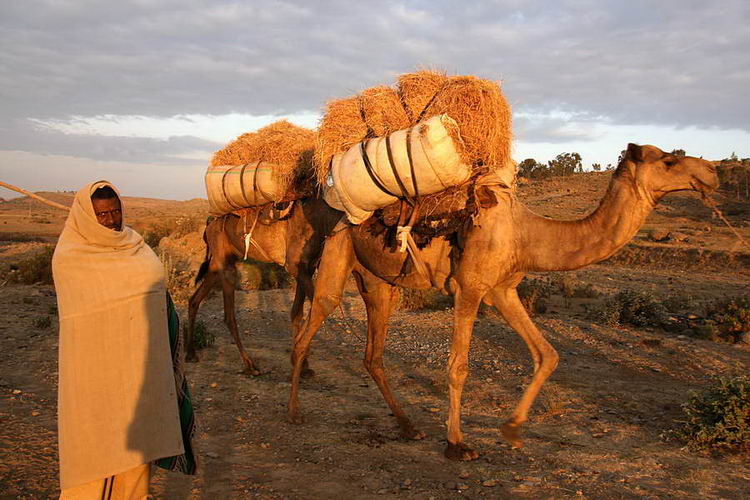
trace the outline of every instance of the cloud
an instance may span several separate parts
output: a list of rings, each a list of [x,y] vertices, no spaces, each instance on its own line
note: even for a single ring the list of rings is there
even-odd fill
[[[319,113],[328,99],[346,96],[372,85],[393,82],[396,75],[424,65],[499,80],[516,114],[516,136],[532,143],[596,142],[602,139],[600,125],[750,131],[750,101],[745,97],[750,86],[750,30],[745,29],[750,7],[744,0],[721,0],[711,3],[694,0],[632,1],[567,0],[559,2],[505,0],[459,3],[446,0],[385,1],[372,4],[339,0],[317,3],[298,1],[258,0],[251,2],[192,0],[113,2],[38,0],[37,2],[0,2],[0,134],[0,148],[88,157],[173,162],[196,156],[196,151],[211,151],[228,140],[194,128],[186,132],[175,117],[277,116]],[[136,116],[161,126],[160,136],[112,137],[102,116],[121,125]],[[47,127],[31,127],[29,119]],[[90,129],[74,131],[76,123]],[[196,122],[210,126],[212,118]]]

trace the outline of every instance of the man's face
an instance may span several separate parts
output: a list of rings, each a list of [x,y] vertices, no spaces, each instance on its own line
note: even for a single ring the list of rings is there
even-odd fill
[[[92,204],[97,220],[101,225],[113,230],[118,231],[122,230],[122,219],[121,204],[119,198],[98,199],[92,199]]]

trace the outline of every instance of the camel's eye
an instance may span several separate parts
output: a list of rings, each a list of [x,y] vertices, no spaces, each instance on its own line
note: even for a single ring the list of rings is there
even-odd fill
[[[677,159],[673,157],[668,157],[663,160],[663,162],[667,168],[670,168],[677,164]]]

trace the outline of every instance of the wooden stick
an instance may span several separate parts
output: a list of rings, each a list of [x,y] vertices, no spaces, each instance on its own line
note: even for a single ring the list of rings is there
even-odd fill
[[[714,212],[727,226],[735,235],[742,244],[750,251],[750,245],[730,223],[723,214],[718,208],[714,200],[709,197],[704,193],[702,193],[702,197],[704,201]]]
[[[4,187],[11,190],[18,192],[55,208],[62,209],[70,212],[70,208],[61,204],[52,201],[44,198],[36,194],[15,186],[8,184],[4,182],[0,181],[0,187]]]

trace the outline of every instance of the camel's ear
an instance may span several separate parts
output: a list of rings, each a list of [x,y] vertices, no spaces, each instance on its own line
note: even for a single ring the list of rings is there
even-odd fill
[[[647,145],[641,146],[631,143],[629,143],[626,152],[625,158],[635,162],[641,163],[654,161],[658,160],[664,156],[664,152],[655,147]]]
[[[642,147],[638,145],[633,143],[629,143],[627,147],[625,156],[624,158],[635,162],[639,162],[643,161],[642,156]]]

